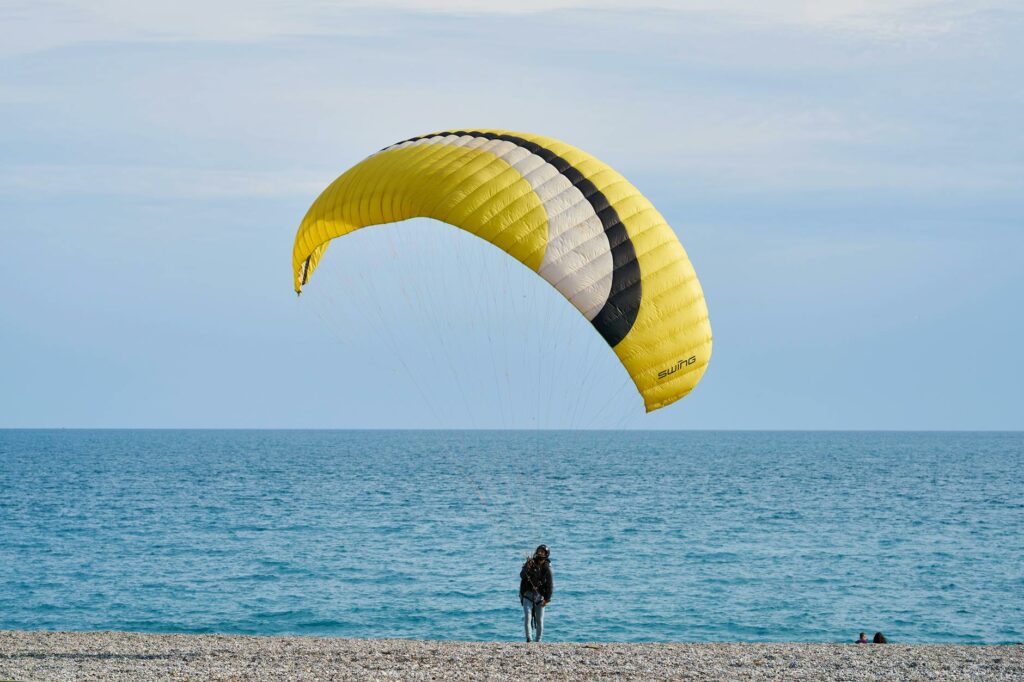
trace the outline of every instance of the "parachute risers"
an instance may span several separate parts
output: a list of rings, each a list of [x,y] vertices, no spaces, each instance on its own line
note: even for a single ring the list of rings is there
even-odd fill
[[[330,241],[364,227],[422,217],[444,221],[493,243],[547,280],[593,324],[614,350],[641,393],[648,413],[688,395],[702,377],[711,355],[712,338],[707,309],[700,283],[680,241],[657,210],[634,186],[607,165],[579,149],[553,139],[530,134],[480,129],[437,133],[409,139],[379,151],[346,171],[325,189],[309,209],[297,232],[293,253],[293,274],[297,294],[308,281]]]

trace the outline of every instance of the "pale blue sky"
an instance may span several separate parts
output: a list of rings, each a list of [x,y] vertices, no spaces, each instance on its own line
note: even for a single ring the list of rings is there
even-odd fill
[[[1015,2],[529,2],[513,7],[441,0],[373,3],[130,2],[4,2],[0,13],[0,427],[498,427],[1024,429],[1024,322],[1024,13]],[[561,137],[609,162],[647,194],[678,232],[705,287],[716,342],[707,376],[690,397],[649,417],[598,334],[553,289],[489,246],[443,225],[421,221],[370,230],[334,245],[301,300],[291,292],[290,249],[297,224],[316,194],[344,169],[380,147],[423,132],[462,127],[499,127]]]

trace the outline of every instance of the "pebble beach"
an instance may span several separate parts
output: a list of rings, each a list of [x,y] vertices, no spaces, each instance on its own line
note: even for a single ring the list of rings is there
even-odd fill
[[[497,643],[304,637],[269,637],[91,632],[0,631],[0,680],[21,682],[49,680],[362,680],[373,679],[430,680],[591,680],[595,679],[762,680],[1024,680],[1024,645],[984,646],[965,645],[758,644],[722,643],[682,644]]]

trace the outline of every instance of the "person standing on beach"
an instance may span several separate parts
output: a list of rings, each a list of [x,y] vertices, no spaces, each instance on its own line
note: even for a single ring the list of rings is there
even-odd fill
[[[546,545],[539,545],[533,555],[524,564],[520,573],[520,581],[519,595],[524,614],[524,626],[526,638],[526,642],[541,641],[543,629],[543,616],[544,608],[550,602],[553,591],[553,577],[550,565],[550,554]]]

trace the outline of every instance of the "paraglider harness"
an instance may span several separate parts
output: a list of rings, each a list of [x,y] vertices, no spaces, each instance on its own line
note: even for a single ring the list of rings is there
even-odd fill
[[[525,595],[532,603],[537,604],[531,596],[535,594],[543,601],[543,595],[540,588],[534,579],[537,575],[536,572],[541,564],[532,557],[526,561],[522,570],[523,576],[530,586],[531,590]]]

